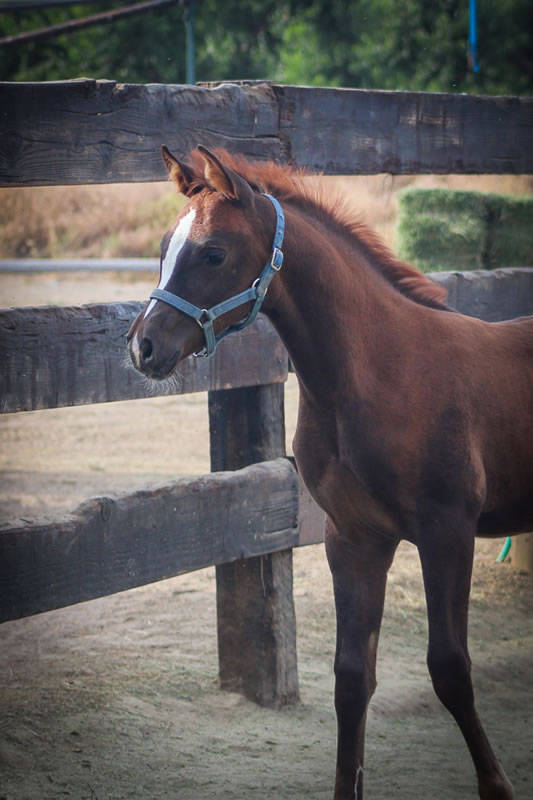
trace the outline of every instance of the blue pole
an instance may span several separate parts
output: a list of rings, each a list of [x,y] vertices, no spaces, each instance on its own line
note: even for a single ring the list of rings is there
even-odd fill
[[[470,65],[475,73],[479,73],[479,66],[477,60],[477,7],[476,0],[469,0],[469,30],[468,53]]]

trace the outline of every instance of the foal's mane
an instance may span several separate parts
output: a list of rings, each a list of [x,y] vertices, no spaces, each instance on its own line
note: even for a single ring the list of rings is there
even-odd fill
[[[396,258],[392,252],[370,228],[366,223],[356,216],[346,196],[339,192],[332,197],[329,189],[326,196],[324,184],[319,180],[307,181],[302,179],[318,176],[303,169],[278,164],[274,162],[252,162],[240,155],[232,155],[221,149],[215,149],[215,153],[223,163],[239,174],[256,190],[273,194],[281,202],[290,202],[313,216],[357,245],[374,268],[400,292],[417,303],[442,310],[452,310],[446,305],[447,291],[413,267]],[[196,174],[203,174],[203,163],[201,154],[196,150],[191,153],[191,159]]]

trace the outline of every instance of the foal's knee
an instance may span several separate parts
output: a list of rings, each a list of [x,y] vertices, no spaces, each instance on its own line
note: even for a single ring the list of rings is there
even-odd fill
[[[337,662],[335,666],[335,702],[337,707],[337,711],[348,708],[352,710],[359,709],[363,712],[365,711],[376,687],[375,677],[366,669],[354,663],[342,662]]]
[[[460,648],[451,648],[447,650],[438,650],[429,648],[427,662],[435,692],[443,704],[453,713],[459,713],[473,704],[473,691],[472,687],[469,656]]]

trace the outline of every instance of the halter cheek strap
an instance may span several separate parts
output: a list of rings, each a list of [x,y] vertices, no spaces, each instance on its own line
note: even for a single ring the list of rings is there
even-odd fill
[[[272,203],[276,213],[276,227],[273,241],[271,257],[267,262],[260,275],[254,282],[250,288],[219,303],[209,309],[201,308],[166,290],[157,288],[152,291],[151,299],[160,300],[176,308],[196,320],[204,332],[205,345],[202,350],[194,354],[197,357],[203,356],[208,357],[214,353],[218,342],[230,334],[242,329],[253,322],[260,310],[273,276],[281,269],[283,262],[283,254],[282,249],[285,227],[285,220],[283,211],[276,198],[268,194],[264,194]],[[246,318],[240,322],[226,328],[217,337],[214,331],[213,324],[216,319],[226,313],[249,302],[254,303],[250,312]]]

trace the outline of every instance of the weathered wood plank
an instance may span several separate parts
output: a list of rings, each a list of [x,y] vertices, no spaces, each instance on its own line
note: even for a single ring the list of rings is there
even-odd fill
[[[298,477],[288,459],[277,459],[240,470],[186,479],[133,493],[94,498],[80,505],[72,514],[55,521],[20,522],[0,529],[0,622],[80,602],[156,581],[188,571],[261,553],[283,550],[297,541]]]
[[[296,627],[293,594],[292,549],[241,559],[217,567],[217,621],[220,687],[225,690],[239,693],[261,706],[277,708],[297,702],[299,697],[296,643]]]
[[[533,268],[503,268],[490,271],[480,270],[474,271],[431,273],[430,277],[448,290],[448,304],[464,314],[489,321],[500,321],[533,314]]]
[[[180,381],[170,387],[153,382],[149,383],[128,363],[125,335],[131,323],[144,304],[136,302],[61,308],[57,307],[23,308],[0,311],[0,412],[56,407],[146,397],[167,393],[178,394],[237,386],[245,386],[286,380],[287,355],[276,333],[266,318],[260,317],[253,325],[223,341],[211,359],[187,359],[179,368]]]
[[[289,86],[274,86],[280,105],[280,135],[282,156],[286,161],[330,174],[371,174],[383,172],[395,174],[477,173],[516,174],[533,172],[533,97],[501,97],[415,92],[397,92],[351,89],[329,89]]]
[[[299,696],[296,645],[296,625],[292,589],[292,550],[284,550],[217,566],[217,622],[220,682],[222,688],[239,692],[263,706],[278,707],[297,701]],[[285,453],[284,386],[279,384],[220,392],[209,392],[211,468],[215,470],[240,468],[246,464],[274,458]]]
[[[211,469],[214,471],[239,469],[246,465],[285,456],[285,448],[284,386],[278,383],[269,385],[260,385],[234,389],[229,391],[210,391],[209,396],[210,448]]]
[[[325,531],[326,517],[325,513],[317,504],[310,494],[310,493],[300,477],[299,484],[299,495],[298,528],[299,533],[298,540],[298,546],[303,546],[323,542],[325,537]]]
[[[171,390],[157,384],[148,386],[142,377],[127,364],[124,337],[129,325],[143,304],[134,302],[69,308],[47,307],[0,310],[0,411],[5,412],[144,397]],[[172,388],[173,394],[272,383],[285,380],[287,367],[286,354],[276,333],[263,316],[254,325],[222,342],[213,359],[188,359],[180,368],[181,384]],[[507,268],[489,272],[435,273],[431,276],[448,288],[450,304],[465,313],[493,321],[533,313],[533,268]]]
[[[510,556],[511,562],[516,569],[533,574],[533,533],[525,533],[513,537],[511,545]]]
[[[188,85],[135,85],[83,78],[75,81],[32,83],[0,83],[0,185],[36,185],[101,183],[166,180],[167,174],[160,156],[161,144],[166,143],[177,156],[183,156],[199,143],[241,152],[250,157],[277,158],[279,154],[277,102],[268,85],[249,87],[227,84],[210,90]]]
[[[160,157],[160,144],[165,143],[179,156],[184,156],[198,143],[217,146],[255,158],[272,158],[332,174],[415,173],[533,173],[533,97],[505,97],[288,86],[244,82],[205,86],[163,85],[132,85],[83,79],[65,82],[0,84],[0,185],[39,185],[163,180],[166,176]]]

